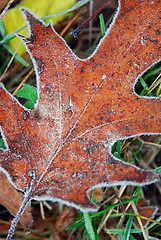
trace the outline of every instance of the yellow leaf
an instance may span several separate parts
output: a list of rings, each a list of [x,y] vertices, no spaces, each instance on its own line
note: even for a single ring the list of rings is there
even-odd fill
[[[76,1],[77,0],[46,0],[48,1],[40,0],[25,0],[15,8],[7,12],[7,13],[3,19],[3,23],[5,27],[7,34],[9,34],[24,26],[25,24],[24,20],[21,13],[19,9],[22,5],[28,8],[33,12],[40,18],[49,15],[68,9],[74,5]],[[20,39],[17,37],[13,38],[15,39],[10,40],[10,46],[15,52],[20,43]],[[61,15],[51,18],[54,24],[55,24],[62,20],[66,15]],[[19,48],[17,54],[22,55],[26,50],[23,44],[21,44]],[[19,33],[20,34],[28,36],[29,34],[26,29],[21,30]],[[48,23],[49,19],[44,22]]]

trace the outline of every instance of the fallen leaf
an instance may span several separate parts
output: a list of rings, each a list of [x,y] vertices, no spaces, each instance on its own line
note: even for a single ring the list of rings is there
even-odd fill
[[[57,218],[57,219],[55,223],[55,227],[56,231],[60,234],[59,235],[66,237],[66,239],[68,239],[70,232],[66,231],[67,227],[72,224],[77,214],[76,209],[74,208],[65,206],[65,207]]]
[[[111,148],[114,142],[121,139],[143,134],[159,134],[161,130],[160,124],[161,114],[161,102],[159,98],[139,97],[134,90],[134,86],[138,77],[152,65],[159,60],[161,55],[160,40],[161,36],[160,31],[159,11],[161,2],[159,1],[122,0],[117,13],[110,28],[94,53],[86,60],[78,59],[60,36],[55,32],[50,24],[46,25],[32,14],[25,8],[21,9],[29,24],[30,30],[30,38],[20,36],[27,48],[33,61],[37,77],[38,95],[38,101],[33,110],[28,110],[6,91],[5,87],[1,83],[0,94],[0,125],[2,129],[2,135],[8,150],[0,150],[1,162],[1,169],[6,172],[15,187],[25,193],[24,200],[17,216],[21,214],[22,210],[31,199],[58,201],[85,211],[95,211],[99,208],[90,201],[87,195],[89,190],[95,187],[129,184],[141,185],[148,184],[159,180],[158,175],[152,171],[145,171],[131,164],[126,163],[118,159],[111,154]]]
[[[9,210],[11,214],[15,216],[21,205],[23,200],[23,195],[22,193],[17,191],[9,182],[7,178],[3,172],[0,172],[0,203],[4,206]],[[21,216],[20,221],[24,227],[31,227],[32,224],[32,220],[30,212],[30,203],[26,208],[24,214]]]
[[[139,215],[143,216],[147,218],[151,218],[153,219],[155,215],[158,210],[159,209],[155,206],[151,206],[149,205],[149,201],[146,200],[141,198],[142,199],[139,199],[137,204],[137,208]],[[145,219],[141,219],[143,225],[145,228],[148,224],[150,222]],[[140,228],[140,226],[138,222],[137,223],[137,218],[135,218],[135,220],[137,224],[138,228]]]

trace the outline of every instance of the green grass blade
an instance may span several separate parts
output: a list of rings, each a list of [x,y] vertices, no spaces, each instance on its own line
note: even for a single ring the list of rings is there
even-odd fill
[[[0,31],[2,36],[5,37],[6,35],[6,30],[2,21],[0,21]]]
[[[154,222],[150,224],[147,229],[149,230],[158,224]],[[157,218],[156,221],[159,222],[161,221],[161,216]]]
[[[122,144],[122,140],[118,140],[120,141],[117,141],[117,151],[119,154],[121,158],[121,152]]]
[[[159,67],[151,71],[146,74],[145,73],[144,80],[144,81],[148,78],[152,76],[152,78],[155,74],[159,74],[160,70],[161,72],[161,67]]]
[[[93,203],[97,204],[97,200],[93,197],[95,197],[95,190],[97,189],[93,189],[92,193],[91,200]]]
[[[93,222],[93,227],[95,234],[95,238],[96,240],[100,240],[100,239],[97,233],[97,228],[95,222]]]
[[[149,240],[159,240],[159,238],[149,236],[149,238],[148,236]]]
[[[123,240],[128,240],[130,235],[131,230],[133,221],[133,217],[135,216],[131,215],[130,215],[127,223],[126,226],[124,234]],[[140,195],[141,187],[139,187],[141,186],[137,187],[134,193],[134,195],[139,196]],[[134,200],[134,204],[136,205],[139,197],[138,198]],[[131,214],[134,214],[133,208],[131,211]]]
[[[89,2],[91,0],[83,0],[81,1],[80,1],[73,6],[69,9],[62,11],[59,12],[54,14],[42,17],[41,19],[46,19],[61,15],[68,13],[77,9]]]
[[[145,90],[148,92],[149,89],[146,83],[142,77],[140,77],[140,82],[144,89],[142,91],[140,95],[142,95]],[[150,91],[149,96],[153,96],[153,95]]]
[[[107,229],[106,228],[106,232],[110,234],[118,234],[120,233],[124,234],[125,230],[126,229],[109,229],[111,230]],[[135,234],[143,232],[140,230],[142,229],[131,229],[130,232],[131,233]]]
[[[137,151],[135,152],[136,154],[140,152],[143,146],[144,142],[143,140],[141,143],[141,145]]]
[[[161,167],[156,168],[158,169],[154,169],[154,173],[155,172],[161,171]]]
[[[133,221],[133,216],[131,216],[133,215],[129,216],[128,222],[127,222],[124,234],[123,239],[124,240],[128,240],[130,235],[132,225]]]
[[[0,138],[0,148],[4,149],[5,151],[6,147],[2,138]]]
[[[88,213],[87,212],[83,212],[83,213],[85,224],[86,229],[91,239],[92,240],[96,240],[95,235],[92,224],[91,220]]]
[[[8,41],[9,41],[14,38],[15,38],[17,33],[26,27],[26,25],[18,29],[10,34],[5,36],[3,39],[3,40],[0,41],[0,44],[8,43]]]
[[[103,37],[105,34],[105,30],[106,32],[104,19],[103,17],[103,14],[100,14],[99,16],[101,29],[102,35]]]
[[[114,156],[120,159],[122,159],[121,155],[122,141],[123,140],[118,140],[117,143],[115,143],[112,149],[112,152]]]
[[[91,219],[98,218],[102,216],[103,214],[107,213],[110,209],[115,207],[120,206],[120,203],[115,203],[117,204],[113,204],[109,206],[108,206],[103,210],[99,212],[94,213],[92,216],[90,216]],[[85,224],[84,219],[80,219],[79,222],[78,222],[74,224],[69,226],[66,230],[70,230],[83,226]],[[128,202],[133,201],[139,198],[140,196],[137,195],[133,197],[122,201],[123,204],[130,203]]]

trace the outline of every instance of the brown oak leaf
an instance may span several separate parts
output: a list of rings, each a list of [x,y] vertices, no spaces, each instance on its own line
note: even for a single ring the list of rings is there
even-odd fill
[[[54,30],[51,23],[46,25],[29,11],[25,7],[21,9],[28,23],[30,30],[30,38],[20,36],[26,46],[34,64],[37,77],[37,84],[39,97],[34,109],[29,110],[22,106],[12,95],[7,92],[4,86],[0,84],[0,123],[2,135],[8,150],[0,150],[1,169],[6,173],[15,187],[24,193],[24,200],[17,216],[21,214],[30,199],[59,201],[85,211],[97,210],[97,206],[89,200],[87,195],[89,190],[95,187],[128,184],[142,185],[151,183],[159,180],[158,175],[152,171],[145,171],[133,165],[124,162],[111,155],[111,147],[116,140],[143,134],[159,134],[161,130],[160,124],[161,116],[161,100],[157,98],[140,97],[135,93],[134,86],[140,75],[161,58],[160,14],[161,2],[157,0],[153,1],[139,0],[121,0],[116,14],[111,25],[95,51],[88,59],[80,60],[72,51],[61,37]],[[13,220],[13,225],[16,225],[17,220]],[[13,227],[11,233],[13,234]]]

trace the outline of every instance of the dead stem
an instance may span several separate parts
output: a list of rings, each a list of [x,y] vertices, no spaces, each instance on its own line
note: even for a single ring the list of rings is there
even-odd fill
[[[19,221],[21,216],[25,210],[26,206],[28,205],[31,200],[31,192],[33,191],[32,187],[32,183],[31,186],[29,190],[27,191],[26,192],[24,196],[24,199],[14,219],[12,220],[10,228],[8,232],[8,234],[6,240],[11,240],[12,236],[14,235],[15,229]]]

